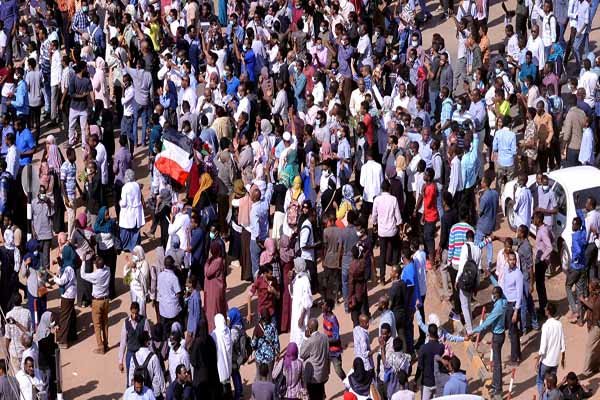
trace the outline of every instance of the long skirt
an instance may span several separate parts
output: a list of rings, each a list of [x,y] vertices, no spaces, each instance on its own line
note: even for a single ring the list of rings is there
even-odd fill
[[[77,339],[76,320],[75,299],[66,299],[61,297],[59,317],[59,322],[58,343],[63,344],[73,343]]]
[[[584,364],[583,369],[583,374],[588,375],[600,371],[600,327],[596,326],[592,326],[588,333],[586,347],[587,351],[586,351]]]
[[[242,234],[238,232],[230,226],[230,241],[229,245],[228,254],[232,260],[240,260],[242,251],[242,237],[241,239]]]
[[[283,264],[281,273],[283,282],[282,289],[281,311],[280,322],[280,333],[284,333],[289,332],[291,324],[291,310],[292,302],[289,290],[288,289],[289,285],[290,285],[289,272],[293,270],[293,261],[288,262]]]
[[[132,252],[134,247],[139,244],[140,240],[139,228],[134,228],[128,229],[124,228],[120,228],[120,236],[122,249],[123,251]]]
[[[239,260],[241,268],[241,280],[251,282],[252,280],[252,266],[250,250],[250,232],[243,228],[241,235],[241,241],[242,245],[241,250],[241,255]]]

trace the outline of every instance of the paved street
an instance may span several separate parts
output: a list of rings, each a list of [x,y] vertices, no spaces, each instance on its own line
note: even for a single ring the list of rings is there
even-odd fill
[[[65,399],[84,399],[95,400],[120,398],[125,388],[125,375],[118,371],[117,356],[121,326],[128,312],[130,301],[128,291],[122,281],[124,260],[123,255],[118,258],[117,278],[118,299],[111,302],[109,317],[109,341],[110,351],[104,355],[93,354],[91,350],[95,347],[90,308],[77,310],[78,342],[72,347],[62,352],[63,395]],[[535,369],[533,357],[539,344],[538,332],[532,332],[523,338],[522,346],[525,359],[517,371],[512,399],[531,399],[535,393]],[[566,330],[567,344],[567,355],[566,370],[558,369],[559,380],[569,371],[580,372],[582,367],[586,333],[585,329],[569,324],[563,316],[562,321]],[[428,23],[424,35],[424,46],[429,47],[433,33],[439,33],[446,39],[446,48],[451,52],[451,58],[456,56],[456,41],[453,21],[440,21],[437,17]],[[227,279],[227,298],[229,306],[238,306],[246,316],[246,290],[249,284],[240,281],[240,270],[233,267]],[[352,348],[352,325],[349,315],[343,315],[343,308],[340,304],[335,311],[341,324],[342,342],[346,347],[343,357],[343,365],[346,370],[350,369],[353,357]],[[490,10],[489,35],[493,51],[497,51],[498,45],[504,37],[504,17],[499,2],[494,2]],[[567,312],[563,273],[548,280],[549,300],[558,302],[561,316]],[[144,186],[144,193],[149,194],[149,178],[139,179],[147,174],[148,168],[145,147],[136,150],[136,177]],[[434,290],[429,290],[426,305],[426,313],[437,312],[444,321],[447,317],[447,305],[441,304]],[[343,392],[343,386],[333,370],[326,388],[328,399],[340,399]],[[375,311],[375,303],[378,297],[388,289],[389,284],[384,287],[380,285],[370,286],[369,294],[371,313]],[[254,379],[256,365],[252,363],[242,368],[242,376],[247,390]],[[594,50],[600,37],[600,17],[597,15],[590,40],[590,45]],[[455,346],[471,381],[476,378],[468,363],[462,346]],[[58,311],[58,290],[52,290],[48,308]],[[482,305],[490,302],[490,287],[479,293],[477,299]],[[500,236],[513,235],[502,218],[501,229],[496,233]],[[488,334],[483,340],[480,349],[489,358]],[[64,153],[65,147],[65,134],[51,131],[58,138]],[[154,249],[158,244],[145,239],[142,246],[147,250]],[[472,381],[471,388],[475,394],[480,392],[480,381]],[[373,346],[377,346],[375,335],[377,320],[371,326]],[[589,382],[595,389],[599,386],[600,376],[595,376]],[[509,368],[505,367],[505,389],[508,388]],[[504,360],[508,358],[509,344],[507,339],[504,349]],[[289,335],[281,335],[282,349],[284,349]],[[516,0],[506,2],[509,9],[515,8]],[[156,255],[150,250],[147,257],[151,263]],[[149,317],[156,321],[154,310],[149,307]],[[437,3],[429,2],[429,9],[437,9]],[[81,149],[78,148],[78,162],[81,166]],[[497,252],[501,245],[496,242],[493,246]],[[147,231],[150,221],[147,215],[147,226],[142,230]],[[313,307],[313,313],[317,316],[318,309]],[[479,315],[479,307],[473,315]],[[430,276],[432,285],[435,280]]]

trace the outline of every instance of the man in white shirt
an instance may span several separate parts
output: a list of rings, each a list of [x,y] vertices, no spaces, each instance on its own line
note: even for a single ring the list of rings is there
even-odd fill
[[[5,142],[8,149],[6,156],[6,171],[11,174],[12,178],[16,179],[19,171],[20,165],[20,156],[19,151],[15,144],[15,138],[14,133],[8,133],[5,138]]]
[[[542,27],[541,36],[544,46],[546,59],[549,55],[550,47],[556,42],[558,33],[556,29],[557,25],[557,21],[556,17],[553,12],[553,5],[551,1],[546,0],[543,5],[543,8],[538,12],[542,20]]]
[[[542,40],[539,35],[539,25],[533,25],[531,29],[531,34],[527,42],[526,49],[532,53],[533,63],[537,65],[539,70],[542,71],[545,63],[546,58],[545,53],[544,44]]]
[[[190,370],[190,358],[188,352],[182,344],[182,334],[177,330],[170,333],[169,342],[170,347],[168,359],[168,365],[169,375],[172,383],[176,378],[176,369],[179,365],[183,364],[186,368],[186,369]]]
[[[357,82],[358,88],[352,91],[350,98],[349,107],[352,116],[356,117],[359,115],[360,109],[362,102],[365,100],[366,94],[370,92],[366,90],[366,86],[363,78],[359,78]]]
[[[359,55],[359,66],[373,66],[372,55],[372,50],[371,39],[368,33],[366,24],[362,23],[359,27],[358,31],[360,36],[357,46],[357,51]]]
[[[58,119],[58,109],[60,94],[60,87],[63,68],[62,63],[62,58],[60,50],[59,50],[57,41],[52,41],[50,45],[51,59],[50,77],[51,97],[51,120],[56,123]]]
[[[546,321],[543,325],[541,331],[540,345],[538,353],[535,357],[537,361],[538,368],[536,381],[538,392],[541,399],[544,387],[544,378],[547,373],[556,373],[558,368],[559,362],[564,369],[565,365],[565,352],[566,348],[564,332],[562,324],[556,317],[556,306],[552,303],[548,303],[545,309]]]
[[[397,199],[396,197],[390,194],[390,182],[386,180],[381,183],[381,194],[374,199],[372,211],[372,222],[378,235],[380,243],[380,257],[379,261],[380,275],[380,282],[385,282],[386,265],[392,266],[398,263],[399,253],[399,245],[397,239],[399,227],[402,223],[402,219]]]
[[[107,152],[105,147],[103,143],[101,143],[97,134],[92,134],[94,135],[90,135],[89,143],[90,147],[96,149],[96,156],[95,160],[101,174],[101,181],[102,185],[108,185],[108,171]]]
[[[249,116],[251,111],[251,107],[249,99],[247,95],[248,91],[245,83],[241,83],[238,87],[238,93],[239,103],[236,110],[234,114],[234,119],[238,122],[243,111]]]
[[[598,75],[591,70],[592,65],[590,60],[586,58],[583,61],[583,72],[578,82],[578,88],[584,88],[586,93],[584,101],[587,104],[594,110],[595,104],[595,94],[596,88],[598,81]]]
[[[448,150],[448,157],[450,160],[450,172],[448,182],[448,192],[452,195],[454,200],[458,200],[461,193],[463,189],[463,185],[461,169],[461,163],[460,159],[457,154],[456,145],[452,144]]]
[[[130,364],[128,379],[128,385],[133,385],[134,375],[137,370],[145,367],[152,382],[152,390],[155,396],[157,397],[161,396],[165,385],[164,378],[164,374],[158,356],[150,350],[151,339],[147,331],[142,331],[139,336],[139,341],[141,346],[137,352],[132,356]]]
[[[47,399],[47,388],[43,381],[42,377],[39,370],[34,368],[34,361],[31,357],[27,357],[24,362],[24,368],[18,371],[15,377],[19,383],[20,397],[21,400],[30,400]],[[37,395],[33,396],[35,392]]]
[[[466,232],[466,240],[461,249],[460,253],[460,257],[458,265],[458,270],[455,282],[459,290],[459,297],[461,305],[462,314],[465,322],[465,327],[467,334],[471,334],[473,328],[471,314],[470,305],[472,294],[473,293],[465,288],[460,287],[459,283],[464,272],[464,267],[468,260],[472,260],[475,264],[478,270],[482,267],[480,266],[481,258],[481,250],[479,246],[475,245],[474,240],[474,232],[470,230]],[[479,276],[475,279],[478,283]]]
[[[133,116],[136,108],[134,88],[133,88],[131,76],[127,74],[123,76],[124,93],[121,101],[123,108],[123,116],[121,120],[121,135],[126,136],[129,140],[129,145],[130,151],[133,155],[133,150],[137,140],[137,135],[134,135],[133,128]]]
[[[576,25],[575,28],[575,36],[573,44],[573,50],[576,60],[578,68],[581,66],[582,59],[581,52],[582,45],[584,54],[588,54],[589,40],[589,12],[590,6],[588,0],[580,0],[578,5]]]
[[[506,48],[506,53],[508,61],[514,64],[519,65],[519,55],[521,50],[518,43],[518,35],[515,34],[513,26],[509,24],[505,28],[505,33],[508,38]]]
[[[381,185],[384,178],[381,164],[375,161],[373,153],[375,149],[369,149],[367,156],[367,162],[362,166],[360,176],[360,184],[363,188],[363,207],[367,215],[370,214],[373,207],[374,198],[381,193]]]

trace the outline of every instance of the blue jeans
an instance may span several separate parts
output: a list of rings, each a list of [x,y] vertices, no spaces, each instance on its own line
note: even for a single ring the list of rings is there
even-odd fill
[[[428,18],[432,18],[432,15],[430,11],[428,10],[427,5],[425,0],[419,0],[419,5],[421,9],[422,14],[426,17]]]
[[[129,368],[131,361],[131,359],[135,353],[136,352],[127,351],[126,354],[125,362],[125,366],[126,376],[125,375],[126,383],[126,388],[130,386],[129,377]]]
[[[46,75],[48,76],[44,75],[43,79],[44,79],[43,93],[44,103],[44,110],[46,114],[50,114],[51,108],[50,110],[51,100],[51,93],[50,78],[50,74]]]
[[[258,273],[259,267],[259,260],[260,258],[261,250],[256,241],[257,240],[251,239],[250,244],[251,259],[252,267],[252,276],[253,280],[257,278],[256,277]]]
[[[133,127],[134,135],[136,139],[135,144],[140,143],[137,140],[137,133],[138,119],[142,119],[141,125],[142,133],[141,138],[141,142],[145,145],[147,141],[148,137],[147,131],[149,123],[149,117],[151,113],[151,105],[139,106],[139,104],[134,112],[133,117]]]
[[[487,268],[489,268],[492,263],[493,253],[493,244],[490,242],[484,247],[486,251],[487,264]],[[476,244],[480,242],[484,239],[486,235],[482,234],[484,233],[479,230],[476,230],[475,237],[475,242]],[[482,264],[482,268],[484,267]]]
[[[575,37],[573,45],[573,50],[576,60],[578,67],[581,67],[582,57],[581,51],[582,51],[581,47],[583,46],[583,50],[584,54],[583,55],[587,54],[589,39],[589,34],[586,32]]]
[[[243,390],[243,386],[241,376],[239,370],[240,369],[233,369],[232,371],[232,375],[231,375],[233,383],[234,389],[234,400],[240,400],[242,397]]]
[[[431,111],[430,112],[431,117],[436,115],[436,109],[437,101],[439,97],[439,90],[429,88],[429,99]],[[442,196],[437,196],[440,197]]]
[[[137,135],[133,135],[133,117],[129,116],[123,116],[121,120],[120,128],[121,130],[121,134],[122,136],[126,136],[133,144],[133,145],[137,145]]]
[[[529,289],[530,283],[528,279],[523,279],[523,301],[520,310],[521,326],[523,330],[530,326],[535,329],[539,329],[539,324],[537,319],[537,315],[533,298]],[[531,319],[531,323],[529,323],[529,316]]]
[[[546,373],[556,373],[557,369],[557,367],[550,367],[545,365],[541,362],[540,361],[538,372],[536,378],[536,384],[540,400],[542,397],[544,386],[544,378]]]

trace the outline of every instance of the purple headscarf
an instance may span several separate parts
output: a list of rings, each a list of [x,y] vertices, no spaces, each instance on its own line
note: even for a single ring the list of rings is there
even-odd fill
[[[283,362],[284,368],[289,369],[291,366],[293,361],[294,361],[298,359],[298,348],[296,343],[294,342],[290,342],[287,347],[286,353]]]

